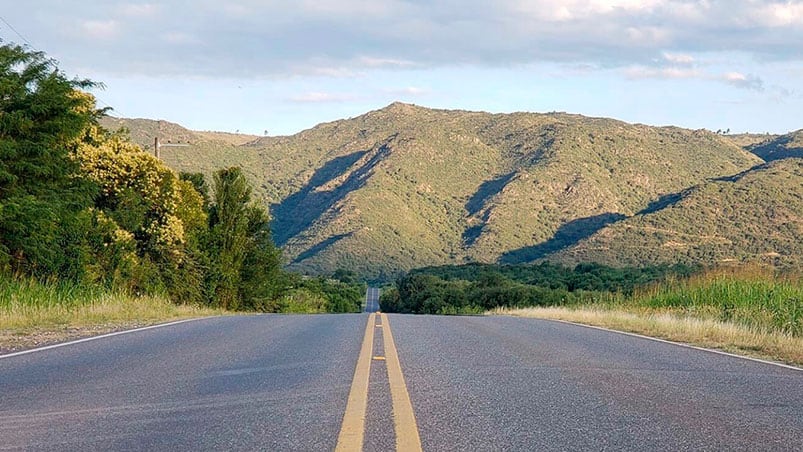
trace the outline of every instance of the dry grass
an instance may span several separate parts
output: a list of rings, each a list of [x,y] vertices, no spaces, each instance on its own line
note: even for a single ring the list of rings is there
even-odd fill
[[[177,305],[164,298],[147,296],[137,297],[115,294],[104,294],[84,304],[72,305],[29,306],[23,305],[14,305],[0,310],[0,330],[24,330],[34,328],[89,327],[100,324],[119,323],[154,323],[171,320],[216,315],[221,315],[221,311],[189,305]]]
[[[724,322],[713,319],[703,319],[657,311],[644,310],[632,311],[605,309],[597,309],[590,307],[572,309],[559,307],[545,308],[501,309],[490,312],[491,314],[561,320],[602,327],[715,349],[803,366],[803,337],[794,337],[789,335],[764,331],[731,322]]]
[[[44,284],[29,280],[15,280],[1,279],[0,284],[0,353],[130,328],[155,324],[173,320],[221,315],[223,311],[191,305],[176,305],[166,298],[155,296],[134,296],[92,288],[83,288],[62,284]]]

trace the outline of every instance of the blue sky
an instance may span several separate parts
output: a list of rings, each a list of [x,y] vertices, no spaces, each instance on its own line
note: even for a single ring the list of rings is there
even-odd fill
[[[196,130],[217,130],[276,135],[292,134],[321,122],[356,116],[398,100],[429,107],[500,112],[527,111],[562,111],[656,125],[780,133],[803,128],[803,1],[713,0],[461,0],[310,0],[38,1],[0,0],[0,39],[25,43],[52,56],[68,75],[104,82],[106,89],[95,93],[120,116],[171,120]]]

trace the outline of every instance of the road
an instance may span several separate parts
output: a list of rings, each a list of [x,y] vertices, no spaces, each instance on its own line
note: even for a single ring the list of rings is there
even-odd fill
[[[363,312],[369,313],[376,312],[380,310],[379,302],[380,294],[380,289],[373,287],[368,287],[366,291],[366,296],[365,301],[364,308]]]
[[[800,450],[803,443],[803,372],[795,370],[578,326],[539,320],[502,317],[455,317],[356,314],[300,316],[271,315],[212,318],[111,337],[0,359],[0,450],[336,450],[355,450],[350,444],[362,444],[364,450],[393,450],[401,442],[404,450],[590,450]]]

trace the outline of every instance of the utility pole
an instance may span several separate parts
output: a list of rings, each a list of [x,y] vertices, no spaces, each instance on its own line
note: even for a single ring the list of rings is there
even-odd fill
[[[188,147],[190,144],[183,144],[179,143],[175,144],[172,143],[164,144],[161,143],[158,136],[154,138],[154,154],[157,159],[161,159],[161,147]]]

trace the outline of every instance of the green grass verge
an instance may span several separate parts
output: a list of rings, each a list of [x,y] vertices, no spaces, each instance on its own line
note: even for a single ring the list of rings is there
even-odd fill
[[[621,297],[610,305],[614,308],[632,311],[663,312],[679,315],[739,324],[758,331],[803,337],[803,278],[796,276],[779,276],[766,269],[756,268],[733,268],[704,273],[690,278],[667,282],[636,291],[631,297]]]

